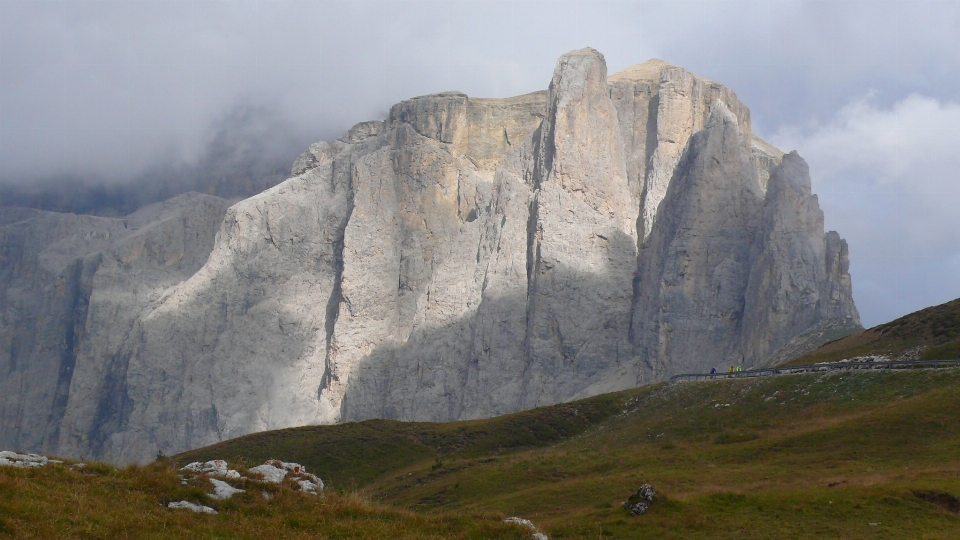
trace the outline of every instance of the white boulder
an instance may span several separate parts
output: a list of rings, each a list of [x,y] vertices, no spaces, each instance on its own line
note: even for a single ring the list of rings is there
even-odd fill
[[[180,471],[187,471],[197,473],[202,473],[223,476],[230,479],[240,479],[241,477],[238,471],[229,468],[227,462],[223,460],[212,460],[205,463],[193,462],[181,468]]]
[[[279,483],[283,481],[287,474],[285,470],[269,464],[264,464],[249,469],[249,472],[258,473],[262,476],[263,480],[272,483]]]
[[[200,505],[187,501],[177,501],[173,502],[169,502],[167,506],[168,508],[177,509],[188,509],[197,513],[218,514],[216,510],[210,507]]]
[[[230,498],[235,494],[244,492],[245,490],[236,488],[225,482],[211,477],[209,480],[214,486],[214,492],[212,495],[215,499],[222,500]]]

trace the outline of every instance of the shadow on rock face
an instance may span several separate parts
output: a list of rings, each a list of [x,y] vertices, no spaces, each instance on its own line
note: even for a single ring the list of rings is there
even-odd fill
[[[564,302],[551,305],[549,312],[535,301],[536,294],[497,297],[485,296],[477,309],[447,325],[415,330],[404,343],[381,346],[360,360],[352,372],[343,402],[342,421],[378,418],[420,421],[445,421],[487,417],[570,400],[579,393],[617,371],[619,388],[630,388],[655,379],[653,368],[636,356],[629,340],[631,290],[619,295],[619,303],[609,300],[623,284],[617,279],[595,274],[587,274],[556,266],[540,274],[536,287],[547,281],[564,293]],[[589,308],[602,302],[608,309],[597,311]]]

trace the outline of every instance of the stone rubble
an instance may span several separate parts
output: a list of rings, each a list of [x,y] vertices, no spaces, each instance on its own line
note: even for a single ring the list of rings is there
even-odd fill
[[[889,362],[893,360],[887,355],[879,354],[881,355],[874,355],[858,356],[832,361],[824,361],[815,363],[815,365],[826,365],[847,363],[854,362],[866,363],[877,362]]]
[[[48,458],[44,456],[35,454],[21,454],[11,451],[0,451],[0,466],[10,466],[22,468],[27,468],[42,467],[48,464],[60,464],[64,462],[62,461]]]
[[[306,471],[305,467],[297,463],[269,460],[263,464],[247,469],[254,477],[244,477],[237,471],[229,468],[228,463],[223,460],[212,460],[205,463],[193,462],[182,467],[180,471],[190,473],[208,478],[215,488],[214,497],[219,499],[228,498],[236,493],[245,491],[236,488],[221,480],[208,477],[213,476],[220,476],[229,479],[242,479],[260,481],[278,484],[289,478],[295,482],[302,492],[316,495],[323,492],[324,484],[319,477]],[[181,476],[181,482],[185,484],[189,483],[186,478]]]
[[[622,502],[621,506],[629,511],[631,516],[640,516],[646,513],[656,497],[656,493],[653,487],[648,484],[643,484],[631,498]]]
[[[192,462],[179,469],[188,475],[180,475],[181,485],[189,485],[189,477],[204,478],[213,486],[212,498],[219,500],[228,499],[234,495],[246,491],[235,487],[215,476],[229,479],[280,483],[289,478],[298,486],[301,492],[316,495],[323,493],[324,483],[320,478],[308,472],[305,467],[297,463],[269,460],[262,465],[248,469],[251,472],[260,473],[252,478],[243,476],[237,471],[230,468],[225,460],[212,460],[204,463]],[[42,467],[49,464],[61,464],[65,462],[36,454],[22,454],[11,451],[0,451],[0,466],[7,466],[23,468],[31,468]],[[175,509],[187,509],[200,513],[217,514],[215,509],[186,501],[168,502],[167,507]],[[72,465],[73,470],[86,467],[85,463],[80,462]],[[268,491],[262,491],[262,497],[268,500],[272,497]]]

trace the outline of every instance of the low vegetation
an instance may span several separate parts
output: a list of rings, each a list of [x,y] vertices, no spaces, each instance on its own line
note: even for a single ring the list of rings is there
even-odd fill
[[[620,412],[623,396],[619,394],[607,394],[587,400],[537,409],[490,419],[448,423],[425,423],[376,420],[327,426],[300,427],[254,434],[188,452],[175,457],[178,463],[224,459],[240,464],[257,463],[280,456],[284,459],[302,464],[312,471],[317,471],[326,483],[350,490],[365,486],[387,475],[417,463],[437,464],[449,457],[483,457],[517,450],[548,447],[585,432]]]
[[[375,421],[256,434],[176,457],[181,461],[227,456],[255,461],[299,448],[298,461],[314,456],[311,466],[335,489],[359,493],[379,502],[429,515],[454,513],[518,515],[531,520],[552,538],[740,538],[747,536],[786,538],[953,538],[960,525],[960,515],[915,493],[936,493],[948,498],[960,495],[960,376],[960,370],[935,370],[791,375],[759,379],[662,384],[482,421],[436,424]],[[644,517],[631,517],[620,506],[643,482],[655,485],[660,499]]]
[[[487,420],[441,424],[370,421],[343,425],[306,427],[256,434],[179,455],[148,466],[118,470],[103,466],[82,473],[65,465],[39,470],[0,469],[0,512],[4,529],[18,536],[53,536],[56,531],[69,531],[65,536],[146,537],[254,537],[258,536],[332,538],[530,538],[530,531],[500,521],[510,515],[528,519],[551,538],[955,538],[960,526],[960,423],[960,369],[896,372],[816,373],[754,379],[660,384]],[[320,498],[285,490],[268,502],[252,489],[229,502],[211,501],[196,486],[180,486],[174,466],[221,457],[240,467],[273,457],[302,463],[326,481],[327,493]],[[644,482],[655,486],[657,498],[645,515],[633,517],[621,506]],[[217,507],[221,514],[208,516],[166,509],[161,502],[177,497]]]
[[[518,526],[502,523],[503,516],[496,514],[482,516],[415,513],[370,502],[358,494],[316,496],[295,491],[286,486],[232,483],[248,489],[227,500],[217,501],[208,496],[211,487],[193,484],[182,485],[177,469],[168,461],[163,460],[143,467],[133,466],[121,469],[102,464],[91,464],[81,469],[67,463],[31,469],[0,467],[0,537],[33,538],[121,538],[144,539],[215,538],[247,539],[282,538],[340,538],[363,539],[401,538],[444,539],[527,538],[526,530]],[[166,502],[183,500],[216,508],[218,515],[197,514],[188,510],[166,508]]]

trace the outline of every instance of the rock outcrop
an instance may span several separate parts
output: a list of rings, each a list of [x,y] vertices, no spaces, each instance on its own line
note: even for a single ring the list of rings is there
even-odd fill
[[[3,254],[0,302],[4,319],[0,368],[12,374],[3,383],[0,444],[125,462],[143,460],[260,430],[376,417],[440,421],[484,417],[630,387],[681,372],[730,363],[760,365],[819,328],[859,325],[851,293],[846,244],[833,232],[826,234],[804,161],[795,154],[784,155],[751,133],[749,112],[731,90],[658,60],[650,61],[607,78],[605,60],[596,50],[584,49],[561,57],[547,91],[506,99],[475,99],[455,91],[415,98],[393,106],[386,121],[360,123],[339,140],[313,144],[294,164],[290,180],[228,208],[218,199],[193,196],[144,215],[115,220],[6,210],[0,221]]]

